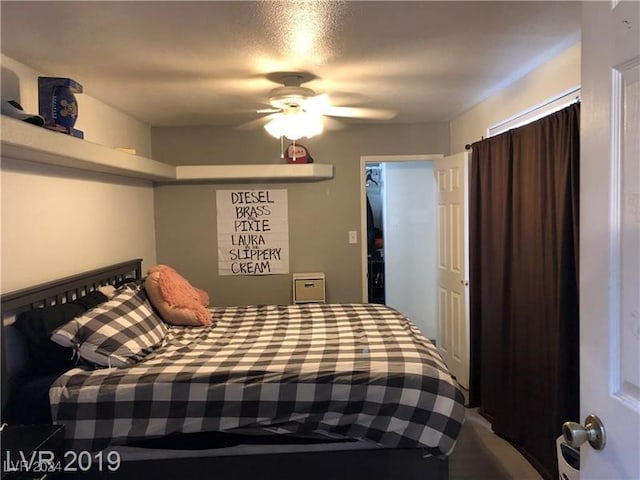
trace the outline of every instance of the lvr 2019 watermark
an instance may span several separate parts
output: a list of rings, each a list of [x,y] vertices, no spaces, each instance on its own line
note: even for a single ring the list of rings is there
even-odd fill
[[[119,452],[115,451],[104,452],[72,451],[65,451],[62,459],[56,458],[56,453],[49,450],[40,450],[27,453],[21,451],[13,452],[7,451],[5,457],[2,461],[3,473],[16,472],[44,473],[65,472],[110,471],[115,472],[120,468],[121,460]]]

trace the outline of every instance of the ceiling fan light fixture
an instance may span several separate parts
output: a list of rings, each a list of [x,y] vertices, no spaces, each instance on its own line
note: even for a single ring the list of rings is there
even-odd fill
[[[284,112],[275,114],[273,117],[264,127],[269,134],[276,138],[285,137],[290,140],[297,140],[303,137],[310,138],[323,132],[323,125],[321,116],[310,113],[298,108],[292,108]]]
[[[284,86],[272,90],[269,96],[269,102],[273,108],[285,109],[292,106],[298,106],[308,98],[315,96],[315,92],[309,88],[298,86]]]

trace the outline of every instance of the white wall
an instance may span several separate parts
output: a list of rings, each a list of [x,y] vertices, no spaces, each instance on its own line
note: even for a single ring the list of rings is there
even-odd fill
[[[83,91],[88,93],[75,94],[78,105],[78,119],[74,127],[84,132],[84,140],[114,148],[119,147],[132,148],[136,149],[138,155],[151,157],[151,127],[91,96],[91,85],[84,85],[81,78],[73,78],[83,86]],[[4,55],[1,55],[2,69],[2,99],[19,101],[25,112],[38,114],[38,76],[56,76],[55,72],[41,73]]]
[[[145,268],[156,263],[154,215],[154,190],[151,182],[122,177],[38,164],[2,157],[0,180],[1,231],[0,236],[0,292],[6,292],[133,258],[143,258]],[[143,154],[150,154],[150,129],[139,122],[83,94],[78,94],[80,116],[76,126],[85,132],[86,141],[92,141],[112,146],[131,146]],[[2,55],[2,97],[18,99],[26,111],[37,113],[37,72]],[[52,131],[51,135],[63,135]]]
[[[3,159],[0,175],[1,195],[1,263],[0,290],[6,292],[125,260],[142,257],[147,267],[155,263],[155,232],[153,220],[153,188],[148,182],[136,181],[108,175],[85,174],[79,171]]]
[[[433,164],[429,161],[383,163],[385,185],[383,197],[385,276],[385,286],[386,304],[399,310],[409,317],[422,331],[429,338],[436,339],[438,330],[436,304],[437,281],[436,228],[436,190]]]
[[[580,44],[578,43],[566,50],[526,76],[462,114],[452,121],[450,134],[451,144],[450,152],[457,153],[464,151],[465,145],[478,141],[487,136],[487,129],[492,126],[560,94],[572,88],[580,85]]]

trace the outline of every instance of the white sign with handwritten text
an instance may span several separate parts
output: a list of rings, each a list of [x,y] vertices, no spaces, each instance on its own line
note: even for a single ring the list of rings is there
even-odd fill
[[[287,189],[266,190],[216,190],[218,245],[218,275],[256,275],[289,274],[289,250]]]

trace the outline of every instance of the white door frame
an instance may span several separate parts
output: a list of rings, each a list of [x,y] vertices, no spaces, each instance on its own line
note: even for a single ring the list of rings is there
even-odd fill
[[[360,235],[361,243],[361,265],[362,299],[363,302],[368,302],[368,262],[367,241],[367,219],[366,196],[366,169],[367,163],[407,162],[422,161],[431,161],[440,159],[445,156],[441,154],[418,154],[416,155],[368,155],[360,157],[360,193],[361,215],[360,221],[361,227]]]

